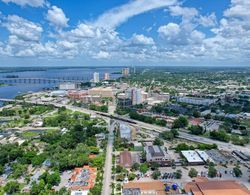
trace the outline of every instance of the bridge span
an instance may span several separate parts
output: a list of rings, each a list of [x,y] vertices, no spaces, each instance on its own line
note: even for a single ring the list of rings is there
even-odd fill
[[[69,83],[74,83],[79,84],[83,82],[86,82],[86,78],[74,77],[76,78],[66,78],[62,77],[64,78],[0,78],[0,83],[9,84],[47,84],[45,83],[50,84]]]

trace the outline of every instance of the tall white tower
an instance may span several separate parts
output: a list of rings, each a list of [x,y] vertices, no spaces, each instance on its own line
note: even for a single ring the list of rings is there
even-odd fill
[[[129,68],[123,68],[122,71],[122,75],[126,77],[127,76],[129,76]]]
[[[110,76],[109,73],[105,73],[104,76],[104,80],[110,80]]]
[[[96,83],[100,82],[99,75],[99,73],[98,72],[94,72],[93,75],[93,82]]]
[[[143,103],[142,102],[142,100],[141,89],[133,88],[131,90],[131,94],[132,104],[135,105]]]

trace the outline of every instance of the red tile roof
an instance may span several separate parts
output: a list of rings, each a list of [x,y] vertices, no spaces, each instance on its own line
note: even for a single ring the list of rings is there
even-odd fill
[[[200,125],[202,122],[203,121],[199,118],[193,118],[188,121],[193,125]]]
[[[97,168],[92,167],[88,166],[82,166],[84,167],[75,168],[71,176],[70,181],[71,181],[71,185],[70,189],[73,190],[87,190],[93,188],[95,184],[95,181],[97,172]]]
[[[250,192],[246,187],[242,186],[235,181],[227,180],[223,181],[219,181],[213,180],[214,181],[206,180],[201,180],[199,179],[192,182],[187,183],[185,187],[185,189],[186,193],[193,192],[194,195],[212,195],[216,194],[223,195],[250,195]]]
[[[128,151],[124,151],[120,153],[119,162],[120,165],[126,168],[130,168],[132,165],[133,164],[132,157],[131,153]]]
[[[123,188],[126,189],[130,189],[139,188],[141,191],[142,192],[146,194],[148,193],[152,194],[154,193],[156,195],[161,195],[166,194],[164,190],[165,188],[164,183],[160,181],[147,181],[143,182],[131,182],[124,184]]]

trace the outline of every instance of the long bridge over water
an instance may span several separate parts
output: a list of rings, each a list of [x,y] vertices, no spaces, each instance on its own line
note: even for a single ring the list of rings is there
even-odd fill
[[[83,82],[87,82],[86,81],[91,78],[87,78],[73,77],[67,78],[69,77],[64,77],[60,78],[0,78],[0,83],[9,84],[51,84],[66,83],[71,82],[69,83],[74,83],[78,84]]]

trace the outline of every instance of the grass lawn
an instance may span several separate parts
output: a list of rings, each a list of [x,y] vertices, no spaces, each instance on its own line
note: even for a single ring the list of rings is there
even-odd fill
[[[25,132],[24,133],[23,131],[22,136],[27,138],[32,137],[39,135],[39,133],[38,132],[34,132],[27,131]]]
[[[245,127],[250,128],[250,120],[243,120],[241,123],[241,124],[247,126]]]
[[[47,133],[51,133],[59,131],[58,129],[49,129],[44,131]]]
[[[4,195],[4,189],[3,188],[5,187],[1,186],[0,187],[0,195]]]

